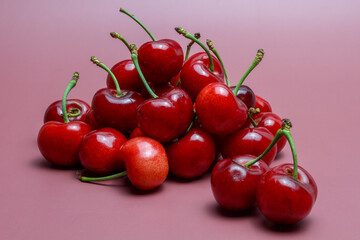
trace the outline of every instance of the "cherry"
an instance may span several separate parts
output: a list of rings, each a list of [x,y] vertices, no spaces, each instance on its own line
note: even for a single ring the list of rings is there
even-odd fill
[[[188,94],[184,90],[177,88],[170,88],[167,90],[163,91],[159,97],[153,92],[147,83],[142,73],[138,63],[136,46],[133,44],[132,53],[132,57],[133,61],[144,84],[146,89],[153,98],[145,101],[138,107],[137,116],[137,122],[140,129],[145,135],[162,142],[168,142],[180,136],[185,133],[192,121],[193,117],[193,104]]]
[[[142,91],[144,87],[142,82],[139,76],[131,59],[127,59],[119,62],[116,64],[110,69],[116,78],[120,87],[120,88],[134,91],[141,92]],[[120,34],[115,32],[110,32],[111,37],[121,40],[130,51],[130,46],[126,40]],[[106,83],[108,88],[116,89],[116,86],[112,77],[111,74],[108,74]]]
[[[54,164],[59,166],[66,167],[74,166],[80,163],[78,155],[78,148],[82,139],[85,135],[91,131],[91,127],[87,124],[83,122],[79,121],[74,121],[70,122],[67,114],[63,114],[63,122],[50,121],[45,123],[41,128],[38,135],[37,141],[38,147],[42,155],[50,162]],[[66,98],[71,89],[75,86],[79,77],[79,73],[75,72],[72,79],[69,83],[64,93],[62,101],[63,112],[66,112]]]
[[[148,137],[139,129],[141,128],[136,127],[131,133],[129,136],[129,140],[130,139],[137,137]]]
[[[92,128],[93,129],[95,129],[93,130],[101,128],[103,127],[99,125],[96,121],[92,110],[90,110],[86,116],[86,118],[85,122],[89,124]]]
[[[125,162],[126,171],[109,176],[94,178],[79,175],[79,179],[84,182],[93,181],[101,181],[121,177],[127,175],[133,186],[141,190],[151,190],[158,187],[166,180],[169,170],[169,166],[165,149],[160,143],[153,139],[145,137],[137,137],[127,141],[122,147],[119,155],[121,160]]]
[[[153,35],[149,32],[145,26],[131,14],[124,9],[120,9],[120,12],[122,12],[129,16],[137,22],[149,35],[153,41],[147,42],[142,45],[138,50],[138,56],[139,64],[144,75],[147,81],[156,84],[163,84],[168,82],[180,72],[183,64],[184,56],[182,48],[179,43],[171,39],[156,40]]]
[[[189,132],[187,133],[181,138],[173,142],[166,147],[166,150],[169,162],[170,172],[176,176],[189,179],[198,177],[205,173],[209,169],[212,164],[214,160],[215,154],[215,145],[214,141],[211,136],[207,132],[200,128],[191,128]]]
[[[202,89],[209,84],[215,82],[224,82],[224,71],[222,67],[220,62],[210,54],[209,50],[197,39],[185,30],[181,28],[174,28],[180,34],[181,34],[197,43],[204,49],[205,53],[201,52],[193,55],[185,62],[180,75],[181,82],[181,86],[190,96],[193,101],[195,101],[197,96]]]
[[[257,185],[262,175],[270,169],[267,164],[261,160],[248,167],[243,166],[247,163],[257,158],[250,155],[238,155],[238,156],[221,160],[213,168],[211,176],[211,185],[213,194],[219,205],[225,209],[232,211],[240,211],[248,209],[253,206],[256,202]]]
[[[270,103],[264,99],[257,95],[255,95],[256,101],[255,108],[260,110],[260,112],[272,112],[272,109]]]
[[[245,85],[241,85],[238,90],[237,93],[234,93],[239,99],[243,101],[248,108],[255,107],[256,101],[255,95],[251,88]],[[230,89],[234,92],[236,87],[237,86],[231,86]]]
[[[258,127],[254,128],[244,128],[224,138],[220,147],[221,148],[221,152],[224,158],[230,158],[238,155],[249,154],[255,156],[259,156],[268,146],[271,142],[274,136],[270,132],[269,130],[263,127]],[[276,145],[261,159],[269,165],[275,158],[277,151]]]
[[[222,83],[216,82],[218,83],[211,83],[202,89],[197,98],[196,103],[196,112],[201,123],[205,130],[213,134],[220,135],[225,135],[230,134],[238,130],[243,126],[246,121],[247,117],[247,108],[245,104],[233,94],[229,87],[228,87]]]
[[[66,102],[66,109],[69,120],[70,121],[79,121],[86,122],[86,117],[87,115],[90,111],[90,107],[86,102],[79,99],[67,99]],[[64,118],[63,117],[62,104],[62,100],[61,100],[53,102],[53,103],[46,109],[44,117],[44,123],[48,122],[49,121],[54,121],[63,122]]]
[[[245,127],[253,128],[256,127],[263,127],[267,129],[275,136],[278,130],[282,125],[282,121],[280,117],[274,113],[270,112],[266,112],[262,113],[261,112],[250,116],[253,122],[249,121],[245,124]],[[284,147],[286,143],[286,137],[284,136],[276,143],[277,149],[277,153],[279,153]]]
[[[101,174],[105,175],[120,171],[124,167],[124,163],[120,159],[120,149],[127,140],[125,136],[120,132],[114,129],[110,128],[102,128],[91,132],[84,136],[79,147],[79,156],[81,164],[88,170],[92,172],[97,174]]]
[[[112,89],[106,88],[98,90],[95,94],[92,101],[92,106],[94,117],[97,123],[99,123],[101,126],[114,128],[124,133],[132,131],[137,125],[136,118],[136,113],[139,105],[143,102],[143,98],[140,93],[135,92],[130,90],[124,90],[120,91],[120,88],[117,82],[116,78],[108,68],[95,57],[91,57],[91,61],[108,72],[112,76],[117,89]]]
[[[279,129],[272,142],[267,149],[268,150],[272,148],[281,137],[285,136],[289,143],[292,151],[293,159],[293,164],[285,164],[274,167],[261,178],[258,186],[257,197],[257,204],[261,213],[272,222],[280,224],[293,224],[305,218],[310,212],[317,197],[317,187],[315,181],[307,171],[300,167],[298,167],[297,155],[290,129],[292,125],[288,119],[284,119],[282,128]]]

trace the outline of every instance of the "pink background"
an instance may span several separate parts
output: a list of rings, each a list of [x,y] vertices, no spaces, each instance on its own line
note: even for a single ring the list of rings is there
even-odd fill
[[[311,1],[198,1],[191,0],[171,1],[97,1],[1,0],[0,5],[0,100],[1,104],[0,145],[1,152],[0,171],[0,239],[235,239],[340,239],[358,239],[360,233],[359,222],[359,158],[355,151],[359,149],[359,107],[360,2],[327,0]],[[184,182],[168,179],[158,191],[142,194],[129,188],[126,180],[111,181],[105,185],[80,183],[76,178],[73,170],[62,170],[51,168],[40,155],[36,143],[37,134],[42,124],[43,113],[50,103],[61,98],[64,88],[75,70],[80,72],[79,84],[69,95],[73,98],[80,98],[89,102],[97,89],[105,86],[105,72],[94,66],[89,60],[93,54],[110,66],[121,60],[131,58],[123,45],[109,36],[109,32],[116,31],[124,35],[128,41],[139,46],[150,38],[132,20],[118,12],[120,7],[127,9],[144,22],[158,39],[171,37],[186,47],[187,41],[172,29],[180,25],[190,32],[201,32],[203,42],[207,38],[212,40],[224,61],[233,84],[238,80],[252,61],[258,48],[264,48],[266,53],[263,61],[245,82],[256,92],[271,102],[274,112],[293,121],[293,134],[301,165],[313,175],[319,187],[318,199],[310,215],[301,223],[289,228],[275,227],[264,220],[256,210],[244,214],[228,216],[219,210],[211,193],[209,174],[193,182]],[[291,152],[287,146],[275,164],[291,161]]]

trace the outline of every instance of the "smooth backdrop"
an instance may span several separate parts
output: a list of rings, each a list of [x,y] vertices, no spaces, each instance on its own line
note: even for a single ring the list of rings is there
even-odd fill
[[[218,1],[210,0],[154,1],[24,0],[0,0],[0,189],[0,239],[208,239],[359,239],[359,160],[359,122],[360,28],[359,1],[320,0],[316,1],[272,0],[266,1]],[[46,107],[61,96],[74,71],[81,72],[78,86],[70,94],[70,98],[80,98],[90,103],[94,93],[105,85],[106,72],[90,63],[90,56],[95,55],[109,67],[121,60],[130,58],[128,51],[120,42],[111,38],[109,32],[118,31],[130,42],[139,46],[150,39],[143,30],[124,14],[118,13],[121,6],[143,21],[158,39],[169,38],[176,40],[185,48],[188,41],[174,31],[174,27],[181,26],[192,33],[201,32],[203,41],[211,39],[223,59],[233,85],[237,82],[253,60],[258,48],[265,49],[265,58],[244,83],[270,102],[274,111],[282,117],[290,117],[294,126],[292,130],[300,164],[312,174],[318,184],[319,195],[311,214],[301,223],[287,228],[275,226],[266,221],[256,209],[242,214],[227,214],[220,210],[211,194],[209,174],[190,182],[168,179],[158,191],[145,194],[130,188],[126,180],[111,181],[105,184],[84,184],[76,179],[74,170],[62,170],[51,167],[39,153],[36,141]],[[275,163],[291,162],[291,152],[287,146]],[[192,52],[201,51],[195,45]]]

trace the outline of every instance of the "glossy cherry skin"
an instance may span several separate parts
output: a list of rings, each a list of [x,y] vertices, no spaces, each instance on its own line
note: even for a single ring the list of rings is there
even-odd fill
[[[264,99],[259,96],[255,95],[256,101],[255,108],[259,108],[260,110],[260,112],[272,112],[272,109],[270,103]]]
[[[257,114],[254,114],[252,117],[258,127],[263,127],[267,129],[275,136],[277,131],[282,127],[282,121],[280,117],[274,113],[270,112],[261,112]],[[284,136],[276,143],[277,149],[277,153],[278,153],[283,149],[286,144],[287,141],[285,136]],[[254,127],[252,123],[249,121],[245,124],[245,127],[253,128]]]
[[[144,89],[144,86],[138,73],[132,60],[128,59],[129,60],[124,60],[114,65],[111,69],[111,71],[115,76],[118,82],[121,89],[125,89],[140,92]],[[108,88],[116,89],[116,87],[114,81],[110,75],[109,76],[108,74],[106,83]]]
[[[197,96],[204,87],[211,83],[215,82],[219,82],[224,83],[224,72],[219,61],[213,56],[214,67],[214,71],[212,73],[209,69],[209,60],[208,56],[205,52],[201,52],[193,55],[185,62],[180,75],[181,81],[181,86],[190,96],[193,101],[196,101]]]
[[[93,98],[92,102],[92,106],[94,117],[97,123],[105,127],[111,127],[124,133],[132,131],[137,125],[136,116],[138,106],[144,101],[144,100],[140,93],[128,90],[122,90],[122,96],[117,98],[116,93],[117,93],[115,89],[104,88],[96,92]]]
[[[272,222],[280,224],[293,224],[305,218],[310,212],[314,204],[317,197],[317,187],[315,182],[311,175],[304,169],[298,166],[298,178],[296,179],[292,178],[293,164],[283,164],[273,168],[265,174],[264,174],[259,183],[257,194],[257,204],[261,213]]]
[[[90,126],[84,122],[76,121],[71,122],[67,123],[63,123],[54,121],[49,121],[43,125],[39,132],[37,140],[38,147],[42,155],[50,162],[58,166],[65,167],[69,167],[78,165],[80,163],[78,155],[78,150],[80,143],[84,136],[92,130]]]
[[[215,145],[214,141],[211,136],[204,130],[200,128],[192,128],[186,135],[174,142],[170,144],[166,147],[167,156],[169,161],[170,171],[173,175],[183,178],[189,179],[198,177],[205,173],[209,169],[212,164],[214,160],[215,154]]]
[[[163,84],[169,81],[180,72],[183,64],[184,57],[182,47],[176,41],[169,39],[162,39],[162,40],[146,42],[138,49],[138,59],[140,67],[143,73],[146,80],[154,84]]]
[[[138,108],[137,117],[138,126],[144,134],[161,142],[167,142],[181,136],[187,130],[193,119],[193,104],[189,96],[185,91],[178,88],[173,88],[166,91],[157,98],[150,99],[143,102]]]
[[[80,110],[80,114],[78,116],[74,117],[69,117],[69,121],[80,121],[85,122],[86,120],[86,116],[90,110],[90,106],[85,102],[81,100],[77,99],[67,99],[66,102],[66,108],[68,113],[75,113],[79,110]],[[49,121],[53,121],[64,122],[64,120],[62,116],[63,112],[62,111],[62,101],[60,100],[52,103],[47,109],[44,116],[44,123],[48,122]]]
[[[110,128],[102,128],[91,132],[84,136],[79,147],[79,156],[81,164],[88,170],[94,173],[98,174],[105,175],[117,172],[124,168],[124,162],[120,158],[120,149],[127,140],[125,136],[120,132],[114,129]]]
[[[241,100],[234,96],[229,87],[222,83],[216,82],[218,83],[212,83],[203,88],[199,94],[196,100],[196,111],[199,119],[204,129],[209,132],[213,134],[220,135],[225,135],[230,134],[240,129],[245,123],[247,119],[247,112],[248,110],[246,106]]]
[[[263,153],[270,144],[274,137],[267,128],[260,127],[255,128],[244,128],[230,135],[225,137],[221,145],[221,152],[224,158],[230,158],[238,155],[249,154],[254,156],[258,156]],[[262,159],[266,164],[270,165],[275,158],[277,151],[276,144]]]
[[[253,93],[252,89],[245,85],[241,85],[236,95],[239,99],[243,101],[247,107],[248,108],[255,107],[255,105],[256,101],[254,91]],[[236,86],[232,86],[229,88],[233,91],[235,90]]]
[[[169,166],[167,157],[166,152],[162,144],[155,140],[150,138],[144,137],[137,137],[127,141],[123,146],[120,151],[120,155],[124,162],[126,167],[127,175],[131,183],[137,188],[143,190],[150,190],[155,188],[159,186],[164,182],[168,175],[169,170]]]
[[[222,208],[232,211],[240,211],[248,209],[256,203],[256,196],[258,184],[262,175],[270,169],[267,164],[261,160],[247,168],[243,166],[246,163],[256,158],[256,157],[249,155],[240,155],[233,158],[224,159],[218,162],[213,168],[211,176],[211,186],[214,197]]]

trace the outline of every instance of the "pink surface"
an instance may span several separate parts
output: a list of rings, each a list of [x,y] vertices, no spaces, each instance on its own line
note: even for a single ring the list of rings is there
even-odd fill
[[[358,171],[360,164],[358,157],[359,113],[359,80],[360,28],[359,1],[264,1],[164,1],[96,1],[46,1],[42,0],[24,1],[5,1],[0,1],[0,44],[1,48],[0,67],[1,136],[0,141],[1,158],[0,165],[0,239],[225,239],[340,239],[358,239],[360,232],[358,222],[360,209],[359,202]],[[50,168],[37,150],[36,139],[46,107],[52,102],[61,98],[62,92],[75,70],[80,72],[79,85],[69,94],[73,98],[80,98],[89,102],[97,89],[105,86],[106,74],[90,62],[90,56],[94,55],[110,66],[123,59],[131,58],[119,41],[110,38],[109,32],[117,31],[139,46],[150,38],[131,20],[117,11],[121,7],[127,9],[143,21],[158,39],[170,37],[185,46],[187,42],[172,29],[179,25],[192,33],[201,31],[203,41],[209,37],[218,49],[227,67],[232,84],[238,80],[254,58],[258,48],[264,48],[266,53],[263,61],[246,82],[255,92],[271,102],[274,112],[293,121],[293,134],[301,165],[313,175],[319,187],[318,199],[310,215],[302,222],[291,228],[277,228],[266,222],[256,210],[240,215],[228,216],[219,210],[211,193],[209,175],[191,182],[183,182],[170,179],[156,192],[142,194],[130,189],[126,180],[111,181],[105,185],[80,183],[75,177],[74,171]],[[291,152],[287,147],[275,163],[291,162]]]

